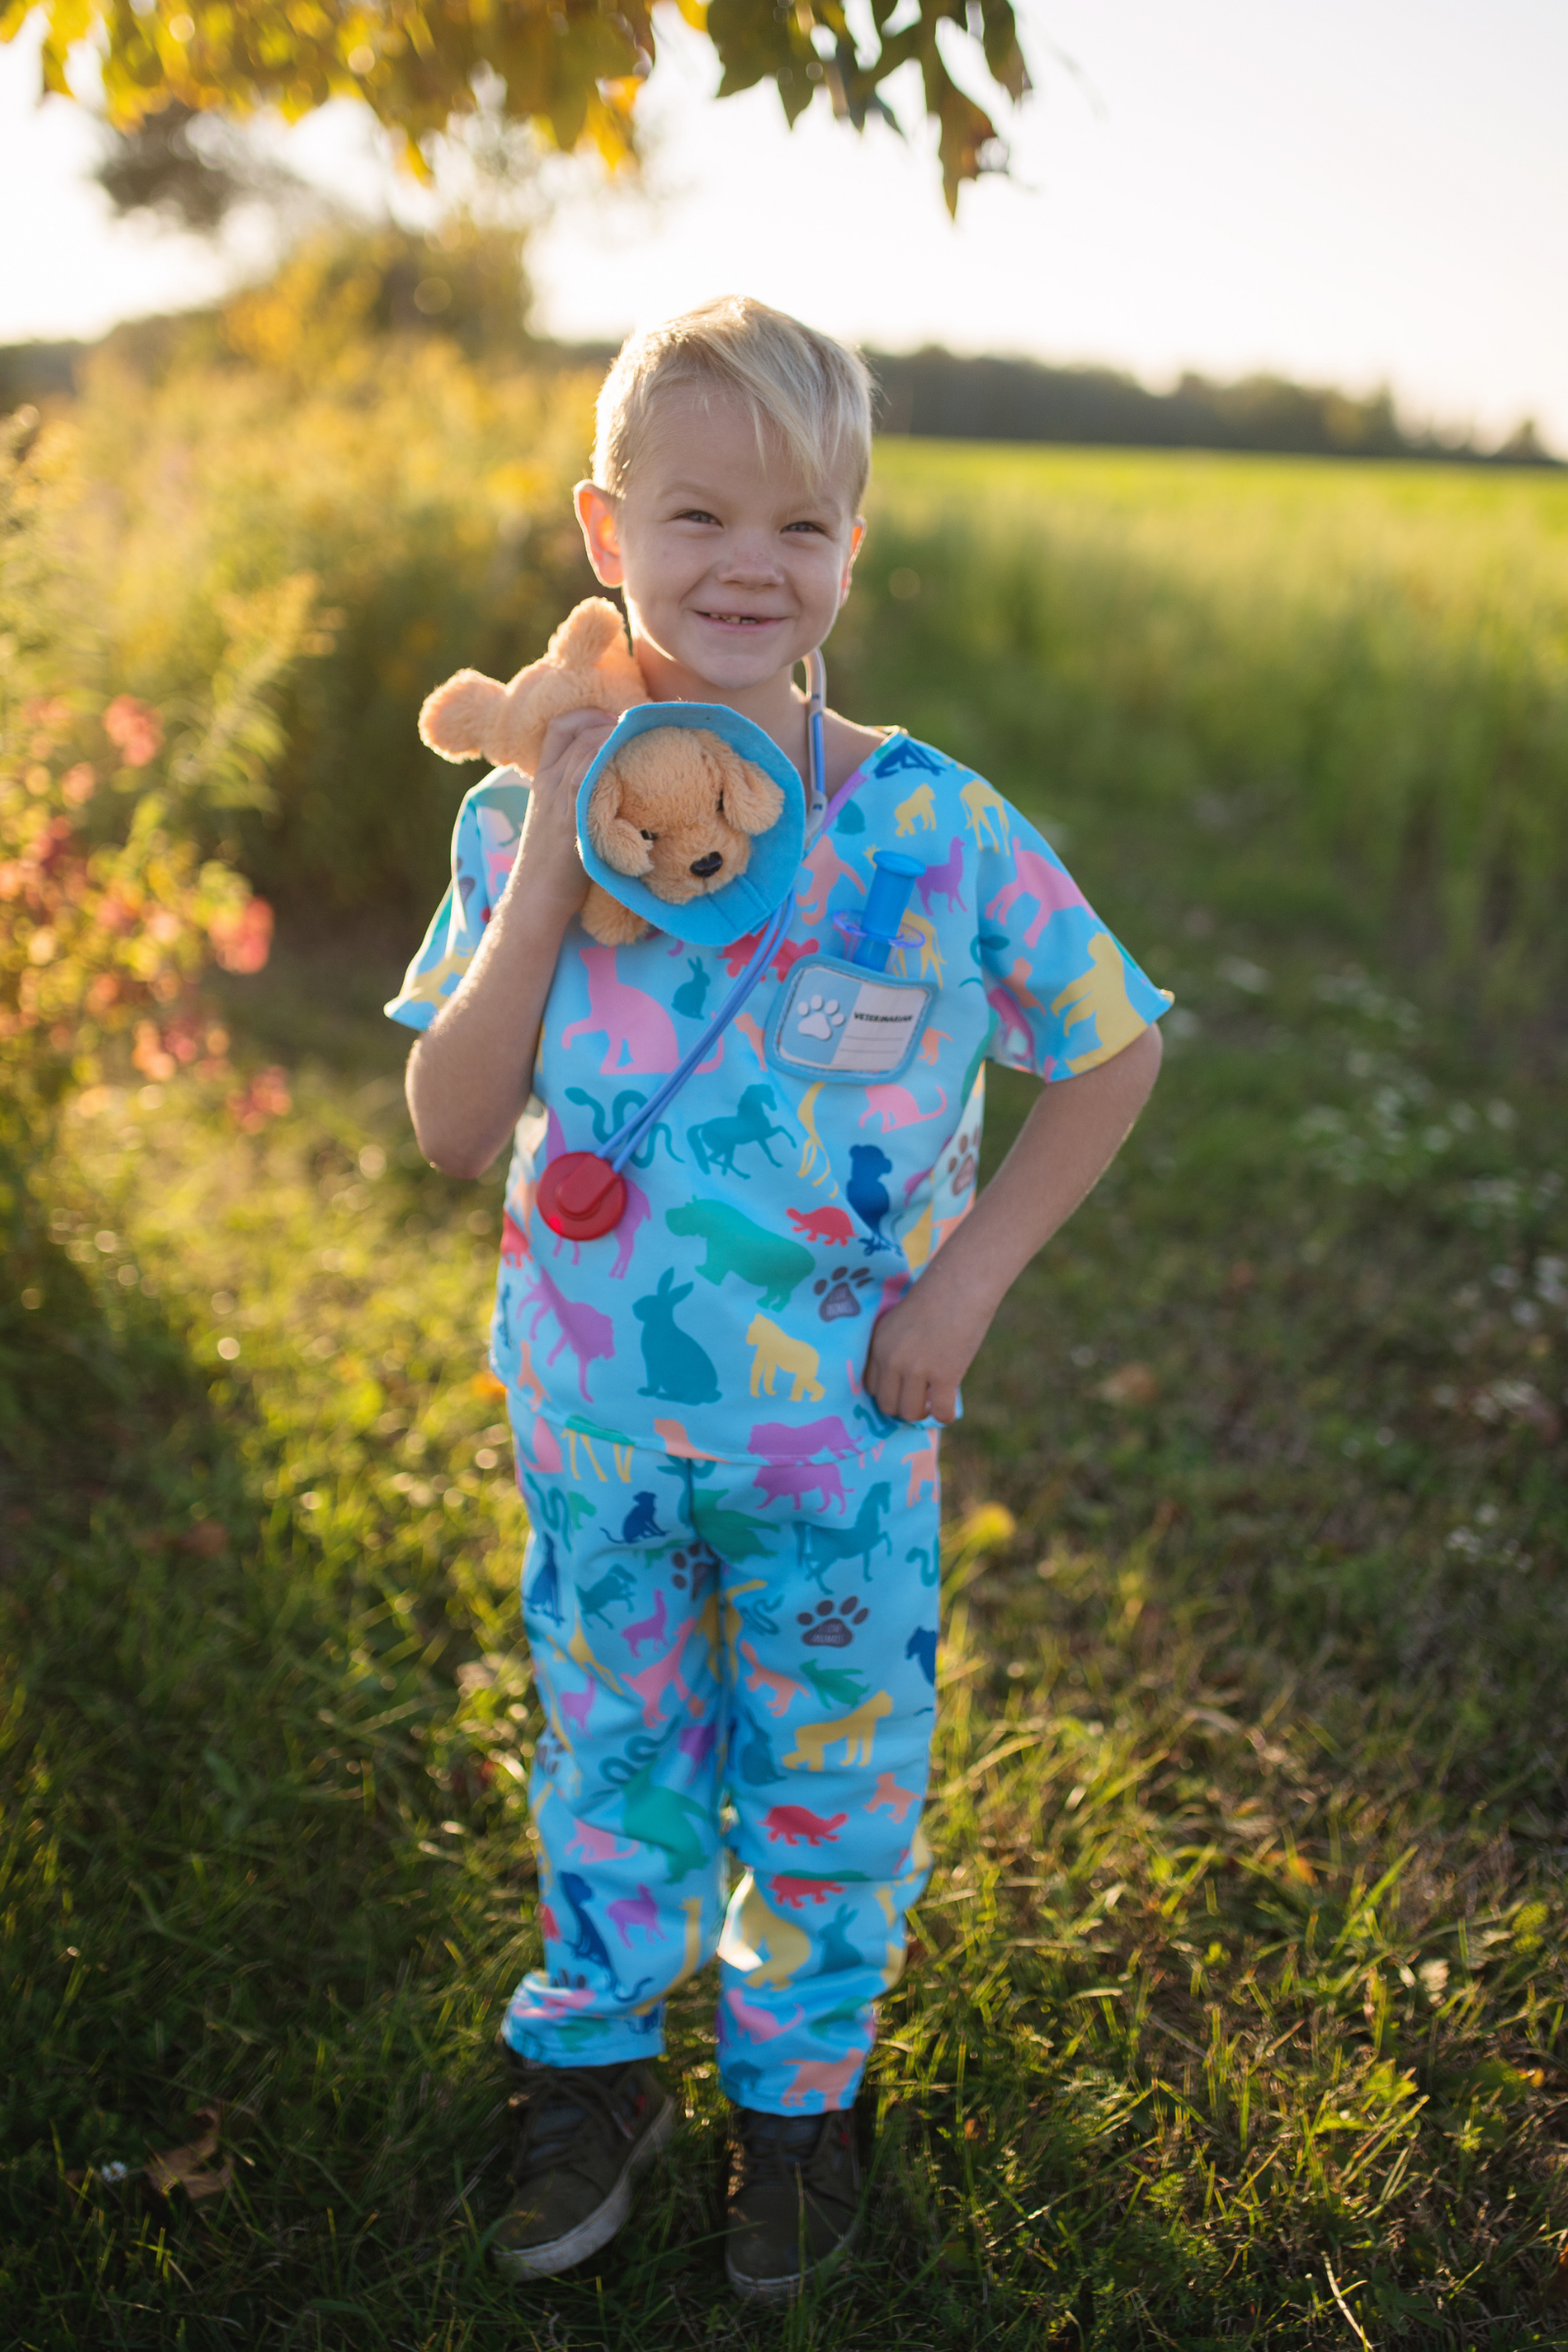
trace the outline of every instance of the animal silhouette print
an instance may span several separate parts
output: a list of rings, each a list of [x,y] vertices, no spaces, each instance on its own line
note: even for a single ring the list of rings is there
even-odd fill
[[[761,1291],[760,1305],[775,1312],[785,1310],[798,1284],[811,1274],[815,1262],[809,1250],[755,1223],[730,1202],[699,1197],[666,1210],[665,1224],[676,1237],[701,1239],[708,1247],[698,1274],[716,1286],[730,1276]]]
[[[770,1502],[786,1497],[798,1509],[808,1494],[814,1494],[822,1510],[833,1502],[842,1514],[849,1506],[837,1461],[806,1459],[828,1442],[812,1434],[825,1428],[843,1432],[843,1423],[835,1416],[796,1431],[781,1423],[761,1423],[753,1428],[748,1450],[765,1457],[763,1468],[754,1474],[752,1482]]]
[[[892,1250],[896,1245],[882,1230],[882,1220],[891,1210],[891,1201],[883,1180],[892,1171],[893,1162],[885,1152],[874,1145],[856,1145],[851,1148],[852,1176],[846,1191],[846,1198],[867,1231],[860,1238],[862,1250],[869,1255],[881,1250]]]
[[[579,1592],[579,1606],[584,1619],[591,1617],[608,1626],[613,1623],[609,1613],[612,1606],[618,1602],[629,1610],[636,1586],[632,1573],[622,1562],[612,1562],[603,1574]]]
[[[748,1663],[751,1669],[746,1678],[746,1688],[755,1693],[760,1693],[772,1714],[777,1718],[784,1714],[795,1697],[804,1695],[803,1686],[761,1664],[753,1642],[741,1642],[740,1654]]]
[[[620,1640],[639,1661],[644,1643],[662,1642],[667,1630],[665,1593],[662,1587],[656,1591],[654,1608],[648,1617],[634,1622],[628,1621],[621,1630]]]
[[[718,1948],[718,1959],[746,1978],[749,1988],[787,1990],[811,1957],[811,1937],[796,1923],[781,1918],[769,1908],[751,1873],[747,1873],[732,1901]]]
[[[915,1659],[926,1682],[934,1688],[936,1673],[936,1656],[938,1642],[937,1628],[916,1628],[909,1636],[905,1651],[905,1659]]]
[[[782,2095],[785,2108],[805,2108],[808,2097],[820,2095],[824,2112],[836,2111],[844,2104],[859,2075],[864,2062],[863,2051],[854,2051],[839,2060],[808,2060],[798,2062],[791,2082]]]
[[[738,1986],[729,1986],[721,1997],[741,2033],[752,2042],[765,2042],[793,2030],[804,2017],[804,2009],[798,2004],[788,2016],[775,2017],[772,2012],[748,2003]]]
[[[815,1692],[818,1703],[826,1707],[855,1708],[867,1696],[867,1687],[861,1675],[851,1667],[834,1668],[815,1660],[808,1660],[801,1669]]]
[[[804,1212],[792,1207],[787,1210],[788,1219],[803,1239],[829,1248],[845,1248],[855,1239],[855,1229],[847,1213],[839,1208],[825,1207]]]
[[[585,1402],[591,1400],[587,1378],[589,1365],[598,1358],[609,1358],[614,1353],[614,1330],[611,1319],[584,1301],[566,1299],[542,1265],[536,1265],[533,1284],[521,1297],[520,1306],[534,1308],[528,1336],[533,1339],[545,1314],[553,1315],[559,1324],[559,1338],[545,1360],[552,1365],[564,1348],[569,1348],[577,1362],[579,1391]]]
[[[1013,878],[988,902],[984,911],[988,921],[1004,922],[1019,898],[1033,898],[1037,912],[1023,936],[1022,945],[1032,952],[1038,945],[1043,928],[1054,912],[1087,905],[1081,892],[1061,864],[1020,843],[1012,852]]]
[[[908,1471],[908,1482],[906,1501],[907,1507],[913,1507],[928,1485],[934,1496],[940,1492],[938,1450],[938,1431],[932,1430],[924,1445],[915,1451],[903,1457]]]
[[[804,1342],[795,1339],[767,1317],[760,1313],[754,1317],[747,1333],[747,1342],[755,1349],[751,1373],[751,1396],[773,1395],[775,1378],[781,1371],[791,1379],[790,1401],[798,1402],[808,1398],[818,1402],[826,1394],[818,1377],[819,1352]]]
[[[890,1555],[895,1545],[881,1520],[895,1494],[886,1480],[878,1480],[864,1495],[850,1527],[828,1527],[824,1519],[798,1519],[795,1523],[795,1556],[806,1576],[813,1576],[820,1592],[825,1593],[825,1575],[846,1559],[858,1559],[867,1583],[873,1580],[869,1555],[884,1544]]]
[[[820,1772],[824,1767],[828,1749],[843,1741],[842,1765],[872,1767],[875,1726],[892,1711],[893,1701],[889,1691],[878,1691],[851,1714],[829,1721],[795,1726],[796,1747],[782,1759],[787,1767]]]
[[[1004,849],[1010,829],[1010,811],[1004,799],[983,779],[976,775],[963,787],[959,796],[975,837],[977,849],[988,841],[999,851]]]
[[[834,1840],[849,1819],[848,1813],[840,1812],[829,1818],[814,1814],[808,1808],[790,1803],[772,1806],[764,1818],[769,1842],[783,1841],[792,1846],[804,1842],[814,1847]]]
[[[687,957],[690,975],[672,995],[671,1004],[674,1010],[686,1017],[700,1019],[704,1012],[711,977],[699,956]]]
[[[1068,1057],[1067,1067],[1076,1074],[1097,1065],[1137,1035],[1145,1024],[1129,999],[1125,962],[1117,944],[1108,932],[1099,931],[1088,941],[1089,967],[1052,1000],[1051,1012],[1065,1015],[1063,1026],[1067,1030],[1093,1019],[1097,1027],[1097,1044]]]
[[[524,1593],[524,1607],[532,1615],[550,1617],[558,1626],[563,1622],[560,1595],[560,1574],[554,1540],[547,1530],[537,1528],[532,1539],[540,1553],[539,1563],[532,1582]]]
[[[941,757],[928,748],[906,736],[901,736],[876,760],[877,773],[880,778],[910,769],[939,774],[945,762]]]
[[[636,1928],[642,1932],[650,1943],[663,1940],[658,1922],[658,1906],[647,1886],[639,1883],[634,1896],[612,1901],[607,1906],[607,1914],[618,1933],[623,1946],[630,1947],[632,1930]]]
[[[913,834],[917,829],[936,830],[935,801],[932,787],[928,781],[921,781],[905,800],[896,806],[897,837],[903,838]]]
[[[714,1171],[748,1179],[752,1171],[736,1167],[736,1154],[749,1147],[759,1147],[771,1167],[779,1165],[768,1147],[773,1136],[789,1141],[789,1130],[772,1122],[766,1114],[777,1105],[773,1087],[758,1084],[744,1090],[734,1113],[711,1118],[688,1130],[687,1141],[704,1175]]]
[[[673,1026],[663,1006],[648,993],[619,981],[616,971],[616,948],[585,945],[578,952],[586,976],[590,1009],[588,1015],[563,1028],[559,1044],[564,1053],[578,1036],[602,1032],[608,1041],[600,1074],[662,1074],[674,1070],[680,1057]]]
[[[656,1498],[652,1492],[642,1491],[635,1494],[632,1508],[626,1515],[621,1528],[621,1541],[630,1544],[639,1544],[660,1536],[662,1532],[657,1521]]]
[[[914,883],[925,916],[931,918],[933,898],[941,898],[952,913],[956,910],[964,870],[964,850],[961,837],[953,836],[948,858],[940,863],[928,865]]]
[[[714,1364],[698,1342],[675,1323],[674,1308],[692,1293],[692,1283],[675,1286],[674,1269],[665,1267],[654,1294],[633,1302],[633,1313],[643,1325],[642,1349],[648,1378],[639,1395],[694,1406],[718,1401],[719,1391]]]
[[[625,1837],[662,1849],[666,1864],[666,1883],[676,1883],[701,1866],[709,1857],[709,1809],[674,1789],[660,1786],[655,1777],[657,1756],[625,1782],[622,1826]]]
[[[901,1826],[910,1809],[920,1802],[917,1792],[902,1788],[890,1771],[878,1775],[874,1794],[861,1809],[868,1813],[886,1809],[890,1813],[896,1826]]]

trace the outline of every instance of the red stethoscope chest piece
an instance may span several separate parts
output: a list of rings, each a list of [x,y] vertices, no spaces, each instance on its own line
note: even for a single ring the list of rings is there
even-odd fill
[[[625,1180],[598,1153],[574,1151],[551,1159],[540,1175],[536,1205],[543,1222],[557,1235],[573,1243],[600,1238],[615,1228],[628,1205]]]

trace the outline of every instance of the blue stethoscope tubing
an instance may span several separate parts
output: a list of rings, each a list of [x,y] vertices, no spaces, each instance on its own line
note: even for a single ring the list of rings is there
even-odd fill
[[[645,1103],[608,1141],[601,1155],[618,1176],[645,1135],[746,1003],[776,953],[793,917],[795,895],[793,884],[768,923],[752,956],[698,1041]],[[819,649],[805,658],[808,675],[808,848],[824,828],[852,788],[853,777],[828,805],[824,799],[826,668]]]

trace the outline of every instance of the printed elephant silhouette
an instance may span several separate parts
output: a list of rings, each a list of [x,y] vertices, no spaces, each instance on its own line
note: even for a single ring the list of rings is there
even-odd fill
[[[675,1285],[673,1268],[664,1268],[655,1293],[633,1302],[633,1313],[643,1325],[642,1344],[648,1382],[638,1393],[644,1396],[695,1405],[717,1402],[720,1393],[714,1364],[698,1342],[674,1322],[674,1307],[691,1294],[693,1284]]]

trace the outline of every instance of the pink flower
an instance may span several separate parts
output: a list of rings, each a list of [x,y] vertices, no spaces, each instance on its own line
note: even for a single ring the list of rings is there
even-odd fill
[[[209,935],[216,959],[224,970],[236,973],[253,973],[263,969],[269,958],[274,921],[270,904],[254,896],[241,906],[215,914],[209,925]]]
[[[139,768],[149,763],[163,746],[164,734],[161,716],[154,707],[129,695],[119,695],[110,703],[103,714],[103,727],[111,741],[121,750],[126,765]]]

